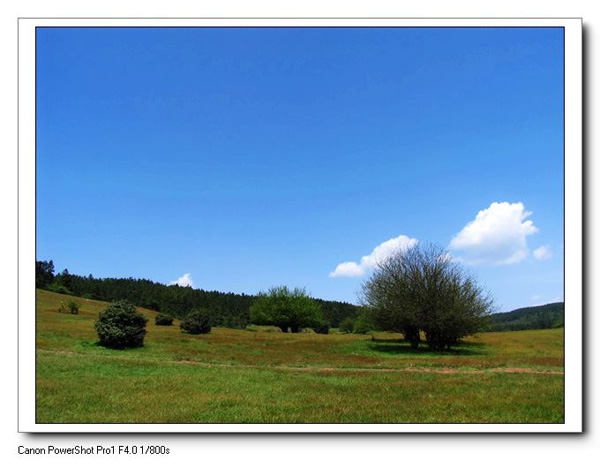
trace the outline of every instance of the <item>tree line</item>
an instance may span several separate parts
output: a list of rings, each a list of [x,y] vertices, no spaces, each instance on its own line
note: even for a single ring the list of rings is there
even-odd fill
[[[521,308],[508,312],[493,314],[490,318],[489,331],[510,331],[540,329],[560,328],[564,326],[564,302],[556,302],[543,305]]]
[[[182,319],[193,309],[203,309],[210,312],[212,325],[219,327],[243,328],[250,323],[250,309],[260,296],[216,291],[209,291],[176,285],[167,285],[146,279],[126,278],[95,278],[91,275],[85,276],[73,274],[66,269],[55,275],[53,261],[36,261],[36,287],[64,294],[68,294],[89,299],[111,302],[126,300],[137,306],[160,312],[166,315]],[[345,318],[357,316],[359,307],[345,302],[314,299],[320,308],[325,322],[332,327],[338,327]]]

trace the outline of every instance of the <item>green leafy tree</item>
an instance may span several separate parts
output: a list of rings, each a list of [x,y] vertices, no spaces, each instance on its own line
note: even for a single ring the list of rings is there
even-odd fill
[[[47,288],[48,285],[51,284],[54,278],[54,265],[52,260],[48,261],[36,261],[36,288]]]
[[[258,325],[273,325],[279,327],[284,333],[289,330],[293,333],[299,332],[302,327],[319,327],[325,323],[319,304],[307,294],[306,290],[302,288],[295,288],[292,290],[285,286],[277,286],[269,289],[267,293],[261,292],[250,309],[250,314],[251,322]]]
[[[136,310],[135,306],[127,301],[118,301],[109,305],[105,310],[101,311],[95,326],[101,345],[106,347],[119,349],[141,347],[146,333],[145,326],[147,322],[147,318]]]
[[[494,307],[493,300],[467,271],[458,263],[453,261],[448,253],[443,249],[434,245],[423,247],[417,245],[409,249],[398,251],[379,264],[369,279],[363,286],[363,302],[371,308],[375,323],[380,329],[402,333],[413,348],[417,348],[420,341],[420,332],[423,332],[429,346],[435,350],[448,349],[461,338],[475,333],[484,329],[489,315]]]

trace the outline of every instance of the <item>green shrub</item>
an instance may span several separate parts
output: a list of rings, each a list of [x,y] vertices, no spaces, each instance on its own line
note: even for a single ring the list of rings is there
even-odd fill
[[[141,347],[146,333],[145,326],[147,322],[147,318],[136,310],[135,306],[127,301],[119,301],[109,305],[105,310],[100,312],[98,320],[96,322],[95,327],[100,341],[100,345],[112,348],[119,349]]]
[[[71,314],[78,314],[81,304],[72,299],[68,301],[67,306]]]
[[[339,329],[341,332],[346,333],[352,333],[354,329],[354,319],[350,317],[346,317],[340,324]]]
[[[64,305],[64,301],[61,300],[59,304],[58,311],[60,313],[65,313],[67,309],[65,303]]]
[[[211,324],[210,317],[207,311],[202,309],[195,309],[190,312],[182,321],[180,327],[182,331],[192,334],[205,334],[211,332]]]
[[[323,324],[316,327],[314,327],[314,331],[318,334],[329,334],[329,330],[330,328],[328,324]]]
[[[168,326],[172,325],[174,319],[173,317],[166,314],[165,314],[160,313],[156,315],[155,320],[155,324],[157,325],[164,326]]]

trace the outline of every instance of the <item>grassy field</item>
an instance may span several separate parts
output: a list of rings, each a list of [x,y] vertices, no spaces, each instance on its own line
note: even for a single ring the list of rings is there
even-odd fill
[[[57,312],[60,301],[70,297],[37,290],[37,373],[36,394],[38,423],[464,423],[563,423],[563,329],[486,333],[469,339],[450,352],[435,354],[424,348],[415,352],[398,335],[383,333],[368,335],[335,334],[319,335],[311,333],[289,334],[214,328],[210,334],[194,336],[181,333],[178,320],[171,328],[154,326],[155,312],[141,309],[149,318],[144,348],[117,351],[98,346],[93,324],[106,303],[76,298],[83,305],[78,316]]]

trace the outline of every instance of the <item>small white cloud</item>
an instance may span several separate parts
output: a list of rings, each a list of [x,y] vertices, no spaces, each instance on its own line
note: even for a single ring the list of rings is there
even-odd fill
[[[176,280],[169,283],[171,285],[178,285],[183,287],[187,287],[188,286],[193,288],[194,286],[192,278],[190,273],[185,273],[185,274]]]
[[[329,273],[329,277],[351,277],[362,276],[370,269],[376,266],[380,262],[389,257],[392,253],[405,250],[417,244],[417,239],[411,238],[404,235],[399,236],[388,240],[375,247],[369,255],[363,256],[360,263],[350,261],[338,264],[334,271]]]
[[[542,246],[534,250],[533,253],[534,258],[538,260],[545,260],[551,258],[552,254],[550,248],[547,244],[546,246]]]
[[[479,212],[474,220],[468,223],[452,240],[449,246],[451,250],[465,252],[460,258],[468,264],[490,264],[501,265],[518,263],[527,257],[529,253],[526,240],[527,236],[538,232],[538,228],[533,225],[533,221],[526,219],[533,213],[525,211],[523,203],[493,203],[486,209]]]

